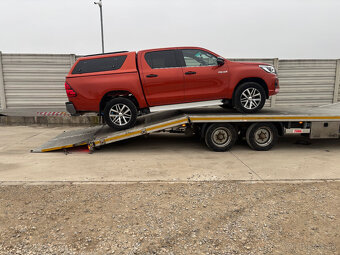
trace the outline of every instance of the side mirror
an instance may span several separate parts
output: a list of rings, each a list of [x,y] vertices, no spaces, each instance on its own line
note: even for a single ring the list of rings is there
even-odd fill
[[[217,59],[217,63],[219,67],[220,66],[224,65],[225,61],[222,57],[218,57]]]

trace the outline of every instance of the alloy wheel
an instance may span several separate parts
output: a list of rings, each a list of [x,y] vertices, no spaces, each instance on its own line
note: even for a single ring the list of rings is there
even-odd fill
[[[261,94],[259,90],[255,88],[247,88],[247,89],[243,91],[240,97],[240,101],[242,105],[245,109],[251,110],[256,108],[260,105],[261,101]]]
[[[109,112],[109,116],[112,122],[117,125],[119,126],[123,126],[127,124],[131,120],[131,116],[132,116],[131,110],[128,106],[124,104],[119,103],[112,106]]]

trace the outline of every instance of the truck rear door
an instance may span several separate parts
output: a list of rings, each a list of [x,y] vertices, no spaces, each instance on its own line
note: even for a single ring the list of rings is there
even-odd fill
[[[150,106],[165,105],[170,104],[183,103],[184,99],[184,78],[183,73],[177,58],[175,49],[166,49],[164,50],[160,50],[142,51],[138,53],[138,63],[142,84],[146,99],[149,105]]]

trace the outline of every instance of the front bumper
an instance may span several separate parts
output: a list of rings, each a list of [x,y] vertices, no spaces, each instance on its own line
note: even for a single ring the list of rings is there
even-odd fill
[[[65,103],[67,112],[68,112],[72,115],[76,115],[77,113],[77,112],[72,102],[67,102]]]
[[[278,94],[280,90],[279,81],[277,77],[274,77],[276,78],[272,80],[272,85],[270,87],[269,92],[269,96],[272,96]]]

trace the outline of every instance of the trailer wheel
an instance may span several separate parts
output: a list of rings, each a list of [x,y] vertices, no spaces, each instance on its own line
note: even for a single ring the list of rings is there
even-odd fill
[[[104,119],[106,123],[107,124],[112,128],[117,130],[121,130],[133,127],[135,125],[137,117],[137,109],[134,103],[130,100],[126,98],[121,97],[117,97],[108,102],[105,107],[104,112]]]
[[[276,127],[276,126],[271,123],[254,123],[248,127],[246,134],[246,139],[249,146],[251,148],[258,151],[265,151],[269,150],[277,143],[278,139],[278,131]]]
[[[214,151],[220,152],[230,150],[235,143],[237,138],[237,133],[235,128],[231,124],[225,123],[221,123],[217,124],[213,124],[208,127],[205,133],[205,142],[208,147],[209,148]]]
[[[246,82],[241,85],[236,89],[233,100],[234,102],[234,106],[237,111],[245,113],[253,113],[257,112],[262,109],[265,103],[266,99],[266,94],[264,88],[259,84],[255,82]]]

